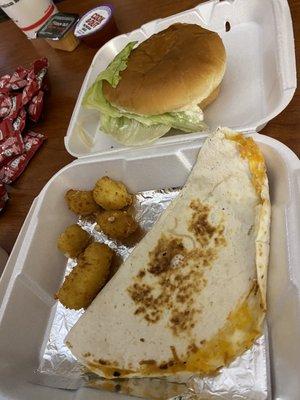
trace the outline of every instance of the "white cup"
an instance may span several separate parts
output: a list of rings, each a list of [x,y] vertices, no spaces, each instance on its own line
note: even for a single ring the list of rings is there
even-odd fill
[[[36,33],[45,23],[51,16],[57,12],[57,8],[56,7],[51,0],[0,0],[0,6],[2,9],[22,31],[26,34],[28,38],[32,39],[36,38]]]

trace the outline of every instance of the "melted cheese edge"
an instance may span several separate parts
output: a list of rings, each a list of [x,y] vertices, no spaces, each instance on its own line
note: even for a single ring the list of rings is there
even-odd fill
[[[169,367],[165,369],[161,369],[156,365],[144,365],[137,371],[124,370],[108,366],[104,366],[94,362],[89,362],[88,365],[91,370],[102,374],[105,378],[112,379],[118,377],[124,378],[133,375],[149,376],[168,375],[172,375],[184,372],[197,373],[201,375],[213,375],[217,373],[219,369],[227,365],[240,355],[250,348],[253,343],[261,334],[261,327],[264,317],[264,311],[261,305],[260,296],[257,284],[255,282],[247,297],[228,317],[224,327],[211,339],[203,344],[200,348],[195,348],[188,357],[186,361],[179,360]]]
[[[248,161],[253,184],[256,191],[259,197],[262,198],[262,188],[265,183],[266,179],[266,169],[263,155],[259,148],[252,138],[246,137],[243,134],[231,135],[226,134],[225,136],[226,138],[239,144],[239,148],[240,154],[242,158]]]

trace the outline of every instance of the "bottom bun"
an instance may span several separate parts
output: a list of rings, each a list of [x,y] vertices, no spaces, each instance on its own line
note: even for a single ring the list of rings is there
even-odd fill
[[[203,100],[202,101],[199,105],[202,110],[204,109],[210,104],[218,97],[220,89],[220,84],[208,97]]]

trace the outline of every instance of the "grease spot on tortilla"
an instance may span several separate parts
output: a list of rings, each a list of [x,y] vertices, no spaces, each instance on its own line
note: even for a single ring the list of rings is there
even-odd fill
[[[177,362],[181,361],[180,360],[177,353],[175,346],[170,346],[170,347],[174,360]]]
[[[98,359],[98,363],[102,365],[105,365],[109,364],[106,360],[100,359]]]
[[[207,246],[211,241],[213,237],[215,246],[222,246],[226,244],[225,239],[223,235],[224,231],[224,227],[221,223],[216,226],[212,225],[209,221],[209,215],[210,209],[208,205],[204,205],[198,200],[191,200],[190,207],[193,211],[192,217],[189,223],[189,231],[194,234],[198,242],[203,246]]]
[[[143,278],[144,277],[146,273],[145,270],[140,270],[138,274],[139,279],[140,278]]]
[[[138,363],[141,365],[155,365],[156,363],[156,361],[154,360],[150,360],[150,359],[148,360],[142,360]]]
[[[188,354],[195,353],[198,349],[196,345],[194,344],[196,343],[191,343],[188,347]]]
[[[182,240],[177,238],[169,239],[162,237],[158,242],[158,243],[154,250],[149,253],[150,261],[148,265],[148,272],[154,275],[159,275],[167,272],[172,266],[173,261],[176,257],[181,256],[183,262],[186,251],[184,246]]]

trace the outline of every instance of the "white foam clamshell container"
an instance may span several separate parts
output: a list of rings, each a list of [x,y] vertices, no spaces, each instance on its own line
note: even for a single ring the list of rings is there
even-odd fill
[[[92,147],[88,147],[78,138],[77,125],[84,112],[80,106],[82,96],[95,77],[130,40],[142,40],[175,22],[193,22],[217,31],[224,41],[228,56],[228,66],[220,96],[204,113],[211,129],[220,124],[252,135],[261,147],[267,162],[272,208],[272,216],[268,298],[269,309],[268,316],[271,353],[272,399],[295,400],[300,399],[300,349],[299,345],[300,331],[300,161],[292,151],[279,142],[256,132],[271,119],[285,108],[292,97],[296,87],[296,78],[294,46],[291,18],[287,0],[214,0],[202,4],[194,9],[173,16],[148,23],[138,30],[111,40],[98,51],[83,83],[65,140],[67,151],[80,158],[59,171],[47,184],[33,203],[11,254],[0,282],[0,400],[59,400],[130,399],[127,397],[86,388],[82,388],[75,392],[44,387],[31,384],[28,379],[39,364],[40,358],[47,341],[55,308],[53,296],[63,279],[65,259],[56,249],[57,236],[67,225],[75,222],[75,217],[68,209],[64,201],[64,192],[70,188],[89,189],[100,176],[106,175],[124,182],[132,192],[184,185],[207,133],[170,136],[161,140],[150,146],[130,149],[118,147],[108,136],[97,134]],[[96,132],[96,125],[91,122],[90,127],[92,135]],[[226,20],[231,24],[231,31],[225,32]]]
[[[177,22],[196,23],[208,29],[218,32],[224,43],[227,55],[227,67],[220,93],[216,101],[205,110],[205,120],[211,129],[221,125],[243,132],[258,131],[269,121],[282,111],[290,101],[295,91],[296,83],[293,31],[290,13],[286,0],[231,0],[225,1],[213,0],[200,5],[194,9],[183,12],[167,18],[149,22],[133,32],[116,37],[107,43],[97,52],[87,73],[78,97],[65,139],[65,146],[69,153],[76,157],[88,156],[94,154],[111,151],[111,147],[125,149],[122,145],[117,144],[109,135],[97,133],[99,117],[98,111],[84,109],[81,105],[84,94],[94,81],[100,71],[104,70],[110,62],[125,46],[130,41],[143,41],[153,34]],[[180,134],[164,137],[155,143],[172,143],[207,136],[207,132],[191,134]],[[231,29],[226,33],[225,22],[229,22]],[[85,140],[79,132],[86,131]]]

